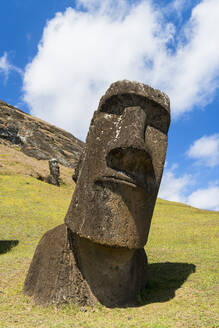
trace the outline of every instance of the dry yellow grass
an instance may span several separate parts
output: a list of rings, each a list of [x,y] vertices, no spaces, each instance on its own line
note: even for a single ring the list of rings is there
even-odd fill
[[[27,156],[23,152],[19,151],[19,146],[7,146],[0,143],[0,174],[4,175],[6,174],[11,175],[15,175],[32,176],[36,178],[39,176],[46,178],[49,174],[49,168],[47,160],[38,160],[32,157]],[[60,175],[61,181],[65,184],[73,186],[72,175],[74,171],[73,169],[60,165]]]
[[[36,246],[44,232],[62,223],[71,199],[74,186],[69,170],[69,184],[63,185],[59,188],[37,180],[33,177],[27,176],[33,171],[48,174],[48,162],[36,161],[15,150],[8,150],[1,146],[0,167],[0,312],[0,328],[157,328],[219,328],[218,313],[219,304],[218,291],[218,260],[219,212],[203,211],[178,203],[169,202],[158,199],[154,214],[148,243],[146,249],[149,260],[149,279],[147,287],[139,296],[139,307],[108,309],[102,306],[83,308],[73,305],[67,305],[57,308],[50,306],[46,308],[35,306],[32,300],[22,294],[22,288],[25,277]],[[1,250],[1,240],[19,240],[18,245],[7,252]]]

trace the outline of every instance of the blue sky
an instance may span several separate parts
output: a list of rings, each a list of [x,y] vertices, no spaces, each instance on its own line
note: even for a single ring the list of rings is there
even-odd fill
[[[171,101],[172,121],[169,133],[169,142],[166,165],[160,191],[160,197],[175,201],[181,201],[200,208],[215,210],[219,210],[219,93],[218,89],[219,75],[219,0],[188,1],[184,0],[159,1],[137,0],[51,0],[47,1],[37,0],[11,0],[0,2],[0,99],[71,132],[79,138],[84,140],[89,126],[89,122],[101,96],[112,82],[125,78],[139,81],[160,89],[168,94]]]

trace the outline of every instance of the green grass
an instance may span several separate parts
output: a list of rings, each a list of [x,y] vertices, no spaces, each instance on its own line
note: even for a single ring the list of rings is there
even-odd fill
[[[34,305],[31,299],[22,294],[22,288],[25,277],[36,246],[44,232],[62,223],[72,196],[72,187],[66,185],[59,188],[26,176],[0,175],[0,319],[0,328],[30,328],[34,327],[47,328],[86,328],[135,328],[185,328],[214,328],[219,327],[217,319],[217,311],[219,307],[218,296],[219,288],[217,284],[218,268],[218,249],[217,245],[219,212],[203,211],[182,204],[158,200],[153,218],[149,239],[146,248],[149,260],[149,279],[147,288],[139,295],[139,307],[108,309],[100,305],[95,308],[81,308],[75,305],[66,305],[57,309],[52,306],[45,308]]]

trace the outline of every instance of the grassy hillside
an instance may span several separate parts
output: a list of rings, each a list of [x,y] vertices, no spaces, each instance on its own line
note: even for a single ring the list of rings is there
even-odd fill
[[[47,160],[38,160],[32,157],[26,155],[20,151],[20,146],[15,145],[10,147],[6,146],[7,145],[0,144],[0,175],[12,175],[31,176],[37,178],[41,177],[44,178],[48,177],[49,173],[49,166]],[[59,164],[60,166],[60,175],[61,183],[71,186],[73,184],[72,180],[72,176],[73,170],[64,166]]]
[[[8,155],[2,152],[0,156],[0,212],[0,328],[11,328],[15,327],[24,328],[38,327],[43,328],[79,328],[83,327],[96,328],[124,328],[128,327],[151,328],[180,328],[219,327],[217,319],[218,297],[217,275],[218,251],[217,245],[219,212],[203,211],[182,204],[159,200],[157,202],[152,224],[148,243],[146,249],[149,260],[149,280],[147,288],[139,296],[139,306],[131,308],[110,309],[100,306],[93,308],[81,308],[74,305],[66,305],[58,309],[54,307],[42,308],[33,304],[32,300],[22,294],[22,287],[33,253],[38,242],[45,231],[62,223],[72,195],[73,183],[70,179],[59,188],[40,181],[22,172],[19,162],[15,165],[11,160],[9,166],[14,165],[17,169],[7,171],[5,162]],[[65,175],[70,177],[72,172],[68,171]],[[6,246],[5,240],[9,241]]]

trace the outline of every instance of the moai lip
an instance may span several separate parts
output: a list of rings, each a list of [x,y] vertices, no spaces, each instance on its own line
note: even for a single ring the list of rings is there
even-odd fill
[[[76,187],[66,216],[64,224],[48,232],[44,235],[37,248],[24,285],[24,293],[35,297],[36,302],[41,304],[71,302],[86,305],[94,305],[97,301],[109,307],[124,305],[134,300],[145,285],[147,280],[147,259],[144,247],[147,241],[153,212],[163,171],[167,145],[167,134],[170,122],[170,110],[169,99],[164,93],[141,83],[124,80],[112,84],[101,99],[97,110],[94,114],[90,126],[83,155],[80,160],[74,176]]]

